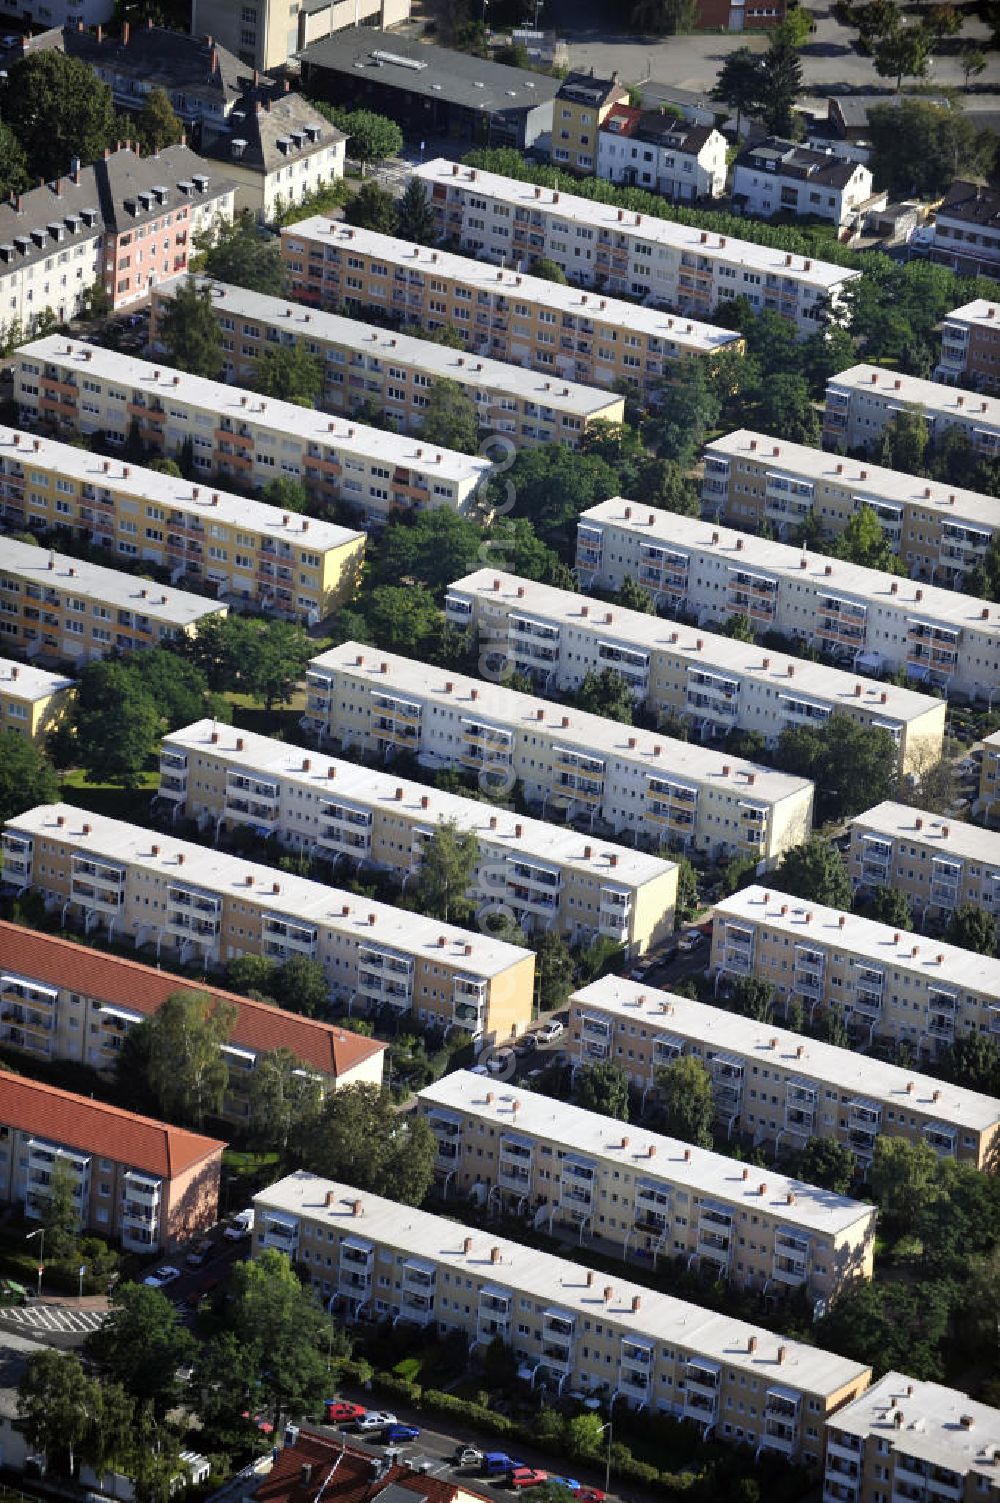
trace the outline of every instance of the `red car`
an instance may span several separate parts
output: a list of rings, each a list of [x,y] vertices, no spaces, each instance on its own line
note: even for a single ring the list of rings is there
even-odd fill
[[[604,1491],[598,1488],[588,1487],[583,1487],[577,1492],[576,1497],[579,1503],[606,1503],[606,1495]]]
[[[518,1491],[548,1482],[548,1472],[541,1469],[522,1466],[512,1470],[508,1477],[508,1483],[511,1488]]]
[[[328,1423],[352,1423],[363,1417],[367,1412],[364,1406],[350,1401],[330,1399],[325,1402],[325,1418]]]

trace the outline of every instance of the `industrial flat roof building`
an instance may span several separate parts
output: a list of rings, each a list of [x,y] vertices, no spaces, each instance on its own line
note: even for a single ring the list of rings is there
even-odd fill
[[[333,862],[341,858],[406,877],[419,871],[425,844],[443,822],[474,834],[479,852],[469,895],[476,905],[511,915],[530,934],[556,929],[576,943],[590,943],[601,935],[624,945],[629,956],[641,953],[673,932],[677,882],[676,864],[628,847],[592,840],[564,826],[548,824],[379,770],[309,752],[270,738],[203,720],[168,734],[161,744],[159,797],[168,806],[212,829],[249,827],[273,835],[296,850],[308,850]]]
[[[41,743],[66,715],[74,698],[76,685],[73,679],[5,658],[0,658],[0,731],[12,731]]]
[[[3,882],[8,891],[38,890],[51,910],[82,924],[88,933],[100,927],[118,941],[127,940],[215,968],[243,954],[264,955],[280,962],[296,954],[315,958],[323,967],[332,994],[369,1012],[384,1006],[438,1027],[458,1025],[475,1036],[511,1037],[531,1019],[534,954],[509,944],[234,856],[119,821],[58,804],[40,806],[8,821],[2,834]]]
[[[615,591],[630,577],[648,592],[656,608],[669,615],[693,614],[700,625],[720,626],[734,613],[748,616],[756,633],[778,631],[860,673],[905,670],[913,680],[934,683],[949,692],[985,698],[1000,679],[1000,607],[940,586],[922,583],[749,533],[725,531],[719,523],[681,516],[615,497],[586,510],[578,519],[575,570],[582,586]],[[706,451],[706,489],[718,472],[727,491],[726,513],[736,510],[730,503],[760,482],[777,491],[797,488],[808,506],[821,496],[824,519],[840,504],[843,521],[865,494],[848,476],[824,475],[820,464],[812,480],[794,446],[781,445],[782,465],[762,478],[765,464],[731,442],[734,434]],[[925,498],[913,503],[865,500],[883,513],[895,507],[899,532],[933,543],[932,523],[922,520],[939,508]],[[983,543],[970,544],[960,520],[940,519],[940,557],[961,554],[963,568],[984,550],[990,533],[976,530]],[[910,477],[888,471],[869,473],[899,481],[898,494],[918,489]],[[1000,514],[999,503],[970,496],[967,505],[978,499]],[[829,457],[808,449],[810,454],[834,470]],[[769,519],[771,507],[765,498],[764,516]]]
[[[571,819],[588,819],[662,847],[687,846],[706,851],[751,853],[768,863],[806,838],[811,827],[813,788],[811,782],[683,742],[626,727],[606,718],[553,704],[488,681],[476,680],[350,641],[313,659],[307,671],[307,701],[303,727],[318,737],[334,738],[340,746],[387,758],[402,749],[431,766],[460,767],[491,788],[521,780],[528,800],[541,803],[543,816],[559,811]]]
[[[710,969],[721,980],[754,975],[771,984],[781,1005],[797,999],[809,1017],[833,1009],[863,1045],[882,1037],[897,1044],[906,1039],[919,1056],[931,1058],[965,1032],[1000,1037],[1000,961],[921,935],[893,930],[891,926],[751,885],[715,906]]]
[[[932,441],[953,427],[965,436],[976,453],[991,458],[1000,451],[1000,399],[965,391],[909,375],[900,375],[876,366],[859,364],[831,377],[826,388],[823,430],[824,447],[835,450],[855,450],[877,445],[884,430],[898,412],[917,411],[925,418]]]
[[[374,400],[401,431],[420,431],[433,384],[445,380],[457,383],[474,403],[480,429],[506,434],[523,446],[560,442],[576,447],[594,421],[623,422],[624,398],[596,388],[547,378],[522,366],[487,358],[472,358],[450,347],[243,288],[202,279],[198,286],[210,288],[213,312],[221,329],[227,379],[237,383],[254,379],[258,357],[275,345],[301,348],[322,362],[323,388],[318,406],[349,418]],[[186,278],[159,284],[151,300],[151,338],[156,340],[159,321]]]
[[[692,1054],[710,1073],[718,1122],[727,1132],[778,1148],[802,1148],[813,1137],[831,1138],[850,1148],[863,1164],[870,1162],[875,1141],[882,1134],[931,1143],[939,1155],[961,1159],[983,1169],[993,1167],[1000,1126],[1000,1100],[846,1048],[610,974],[576,991],[570,999],[569,1047],[574,1066],[609,1061],[625,1070],[633,1087],[645,1093],[656,1088],[656,1071],[680,1055]]]
[[[496,1338],[509,1347],[525,1378],[545,1378],[560,1389],[598,1389],[633,1406],[690,1420],[704,1432],[806,1462],[820,1459],[826,1418],[868,1386],[871,1368],[817,1348],[778,1337],[773,1333],[571,1261],[300,1171],[254,1196],[253,1256],[275,1246],[301,1263],[321,1297],[335,1299],[351,1318],[362,1311],[379,1319],[400,1319],[487,1345]]]
[[[513,670],[528,676],[541,691],[559,696],[580,689],[587,674],[609,669],[624,676],[636,700],[653,712],[685,716],[701,739],[721,739],[732,729],[758,732],[773,746],[784,729],[820,725],[836,711],[869,727],[887,729],[897,745],[900,771],[918,770],[940,759],[945,725],[945,702],[895,685],[882,684],[828,665],[773,652],[721,634],[707,634],[695,627],[674,626],[651,614],[589,602],[574,592],[485,568],[449,585],[445,606],[447,618],[458,627],[474,628],[481,661],[488,660],[491,671]]]
[[[822,324],[829,305],[836,307],[844,287],[861,273],[838,266],[622,208],[437,158],[414,169],[414,175],[426,185],[442,235],[465,253],[520,268],[539,258],[552,259],[574,283],[659,303],[696,316],[709,316],[721,300],[745,297],[757,313],[769,309],[789,319],[803,338]]]
[[[922,928],[929,917],[945,922],[959,905],[971,903],[1000,918],[1000,840],[997,835],[972,824],[888,800],[854,817],[849,824],[851,843],[847,859],[850,876],[856,889],[869,893],[882,885],[905,893]]]
[[[373,524],[384,523],[391,515],[446,506],[461,511],[472,505],[477,486],[490,469],[488,461],[326,415],[316,411],[81,342],[53,335],[21,347],[15,355],[15,393],[20,411],[30,424],[41,423],[63,437],[103,432],[108,443],[124,446],[132,434],[156,454],[171,458],[190,443],[193,467],[208,479],[221,472],[259,490],[277,476],[301,480],[319,505],[342,503]]]
[[[833,1301],[846,1287],[872,1277],[876,1208],[770,1170],[762,1172],[717,1153],[621,1123],[596,1112],[459,1069],[418,1092],[418,1107],[432,1127],[437,1144],[436,1172],[447,1196],[464,1196],[503,1213],[570,1229],[599,1247],[608,1243],[626,1261],[673,1258],[746,1289],[784,1293],[798,1288],[811,1300]]]

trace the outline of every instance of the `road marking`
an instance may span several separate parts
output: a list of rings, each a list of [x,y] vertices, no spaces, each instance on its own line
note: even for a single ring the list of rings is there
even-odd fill
[[[89,1334],[99,1329],[105,1318],[104,1312],[91,1310],[77,1310],[56,1306],[35,1305],[0,1309],[0,1320],[30,1330],[45,1331],[57,1334]]]

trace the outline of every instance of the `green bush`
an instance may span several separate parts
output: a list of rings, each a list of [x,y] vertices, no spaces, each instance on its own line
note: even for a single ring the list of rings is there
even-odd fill
[[[373,1377],[372,1381],[374,1386],[378,1388],[380,1392],[397,1399],[401,1399],[414,1404],[420,1403],[424,1392],[421,1386],[410,1379],[388,1372],[378,1372]]]
[[[515,1433],[518,1429],[508,1417],[496,1413],[492,1410],[439,1390],[425,1389],[423,1393],[424,1405],[463,1420],[473,1426],[477,1426],[499,1435],[510,1435]]]

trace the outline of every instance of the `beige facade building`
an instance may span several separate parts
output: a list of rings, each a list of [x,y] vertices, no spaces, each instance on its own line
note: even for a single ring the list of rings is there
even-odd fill
[[[633,1087],[645,1094],[656,1088],[656,1072],[682,1054],[696,1057],[710,1073],[718,1123],[725,1131],[780,1150],[801,1148],[813,1137],[831,1138],[850,1148],[863,1166],[869,1164],[879,1134],[929,1142],[941,1157],[954,1157],[983,1169],[994,1167],[1000,1124],[1000,1100],[896,1066],[885,1061],[689,999],[609,975],[575,992],[570,1000],[569,1047],[574,1066],[608,1060],[625,1070]]]
[[[898,1044],[905,1039],[919,1055],[930,1058],[965,1032],[1000,1038],[1000,961],[958,948],[938,940],[893,930],[890,926],[751,885],[715,906],[710,969],[720,985],[729,979],[754,975],[772,984],[778,1004],[799,1000],[810,1018],[827,1009],[835,1010],[863,1046],[878,1038]]]
[[[993,394],[1000,392],[1000,304],[983,299],[976,299],[946,314],[944,322],[939,360],[932,378],[937,382]]]
[[[677,865],[637,850],[587,838],[562,825],[547,824],[378,770],[292,747],[279,741],[205,720],[169,734],[161,744],[159,797],[165,805],[211,829],[249,827],[275,836],[290,848],[389,872],[404,880],[420,870],[425,843],[444,822],[475,835],[480,855],[468,894],[480,912],[511,916],[529,933],[562,932],[573,943],[587,944],[603,936],[623,945],[631,958],[673,933],[677,886]]]
[[[957,906],[971,902],[1000,918],[1000,840],[980,827],[887,800],[850,820],[851,842],[847,865],[856,891],[870,893],[882,885],[905,893],[921,928],[928,919],[946,922]]]
[[[323,966],[332,995],[362,1013],[385,1007],[430,1026],[459,1026],[476,1037],[505,1039],[519,1032],[531,1018],[535,958],[531,952],[396,908],[362,899],[325,885],[118,821],[60,804],[40,806],[9,821],[4,829],[2,881],[7,891],[37,890],[50,910],[90,932],[103,931],[116,941],[155,946],[155,955],[215,967],[247,953],[282,961],[295,954],[314,958]]]
[[[832,1302],[843,1290],[872,1277],[876,1208],[770,1171],[760,1171],[719,1154],[610,1120],[600,1114],[511,1085],[489,1081],[464,1070],[451,1073],[418,1093],[419,1108],[432,1128],[437,1144],[436,1171],[448,1197],[454,1192],[498,1212],[523,1217],[534,1225],[575,1230],[581,1243],[609,1244],[627,1262],[672,1258],[744,1288],[781,1294],[800,1289],[811,1301]]]
[[[595,421],[623,422],[625,398],[591,387],[551,380],[517,365],[491,359],[474,359],[447,346],[248,290],[205,280],[200,284],[211,288],[215,315],[220,327],[227,380],[252,382],[259,356],[273,346],[299,347],[322,362],[324,384],[319,404],[324,410],[350,417],[373,402],[403,431],[420,431],[434,384],[444,380],[457,383],[475,404],[480,429],[505,434],[521,447],[557,442],[576,447]],[[161,284],[151,301],[151,336],[155,341],[159,318],[184,282],[180,279]]]
[[[73,445],[0,427],[0,508],[8,526],[43,533],[55,527],[69,529],[79,540],[105,547],[109,558],[148,561],[170,569],[172,584],[187,581],[215,594],[221,601],[313,623],[353,597],[364,554],[364,534],[323,520],[282,512],[273,506],[131,464],[105,459]]]
[[[649,732],[634,731],[607,718],[561,707],[488,681],[471,679],[351,642],[313,659],[307,672],[307,705],[302,727],[318,738],[333,738],[342,749],[388,760],[397,750],[409,751],[430,767],[459,767],[493,787],[521,781],[527,800],[541,804],[542,818],[559,814],[662,848],[688,847],[709,852],[754,854],[767,863],[806,838],[811,828],[813,786],[808,781]]]
[[[192,0],[191,32],[196,35],[208,34],[219,41],[244,63],[261,71],[283,68],[296,52],[338,30],[356,26],[363,20],[383,29],[406,21],[410,13],[410,0],[294,0],[288,6],[281,0],[255,0],[238,6],[231,0]]]
[[[595,175],[600,130],[614,106],[629,102],[629,89],[614,73],[609,80],[594,77],[592,69],[590,73],[571,71],[563,81],[554,101],[550,159],[555,165],[585,175]]]
[[[742,296],[758,313],[767,309],[789,319],[803,338],[822,325],[828,306],[836,308],[844,288],[859,272],[632,211],[437,158],[413,170],[428,190],[442,235],[460,251],[484,260],[519,267],[541,257],[554,261],[574,284],[637,298],[695,316],[710,318],[718,303]]]
[[[683,517],[615,497],[591,508],[579,517],[575,568],[582,587],[615,590],[629,577],[648,591],[659,613],[695,615],[700,625],[722,624],[733,613],[747,614],[756,632],[779,631],[861,673],[904,669],[913,677],[955,693],[988,700],[1000,677],[1000,608],[939,585],[923,584],[748,533],[724,531],[720,524]],[[752,504],[765,494],[763,515],[739,517],[742,524],[775,526],[768,491],[795,487],[808,509],[819,492],[824,522],[836,510],[838,523],[846,525],[859,490],[833,474],[834,463],[818,451],[780,445],[789,462],[773,472],[734,434],[707,447],[706,482],[723,486],[728,516],[752,493]],[[918,488],[910,477],[887,471],[868,471],[878,477],[879,501],[870,490],[863,503],[879,508],[884,525],[907,539],[907,556],[916,572],[957,579],[986,548],[991,533],[980,522],[970,529],[961,519],[935,521],[937,538],[926,520],[935,503],[890,499],[881,481],[897,482],[899,497]],[[1000,502],[966,493],[969,514],[977,502],[1000,522]],[[806,466],[815,460],[817,476],[828,469],[825,479],[809,479]]]
[[[831,666],[768,651],[724,635],[708,634],[694,627],[674,627],[654,615],[587,602],[574,592],[483,568],[448,587],[446,617],[458,627],[475,627],[479,649],[498,674],[506,668],[528,675],[542,692],[559,696],[579,689],[587,674],[610,669],[624,675],[636,699],[654,713],[686,716],[699,738],[716,739],[735,729],[758,732],[773,746],[784,729],[821,726],[835,710],[867,726],[888,729],[897,747],[900,772],[920,769],[941,758],[946,708],[943,700],[894,685],[884,685]]]
[[[973,1400],[960,1391],[890,1371],[842,1409],[827,1424],[823,1495],[824,1503],[886,1503],[890,1500],[925,1500],[929,1503],[992,1503],[1000,1490],[1000,1411]]]
[[[739,333],[633,303],[482,263],[484,259],[421,247],[400,239],[316,216],[282,230],[281,245],[293,298],[309,305],[364,314],[367,309],[433,331],[446,328],[457,331],[468,353],[524,366],[548,376],[614,391],[617,382],[628,381],[649,397],[675,361],[690,356],[710,358],[722,350],[741,350],[745,345]]]
[[[320,506],[342,503],[376,526],[391,516],[441,507],[463,511],[473,504],[477,487],[490,469],[485,460],[324,415],[311,408],[272,399],[85,343],[52,336],[21,347],[15,356],[15,396],[24,422],[51,429],[58,438],[102,432],[109,443],[124,446],[133,433],[156,454],[172,458],[190,443],[193,467],[209,481],[218,474],[258,490],[280,476],[302,481]]]
[[[1000,732],[995,732],[984,740],[980,771],[980,781],[976,812],[993,824],[1000,816]]]
[[[825,531],[837,536],[864,505],[874,511],[893,550],[905,561],[909,574],[960,589],[965,573],[981,559],[1000,524],[1000,501],[969,490],[959,490],[870,464],[836,457],[804,445],[795,445],[740,429],[706,446],[702,512],[740,526],[760,527],[764,523],[785,537],[813,513]]]
[[[131,575],[76,559],[5,536],[0,554],[0,643],[24,654],[28,658],[69,659],[82,664],[117,651],[132,652],[159,645],[195,631],[202,621],[227,613],[227,606],[173,587],[165,589]]]
[[[823,428],[823,446],[836,451],[865,449],[878,443],[883,432],[898,411],[917,411],[925,418],[932,440],[953,427],[966,436],[975,452],[990,459],[1000,451],[1000,400],[953,388],[913,376],[899,375],[876,366],[860,364],[833,376],[827,384]]]
[[[76,689],[75,680],[32,666],[21,664],[9,659],[0,658],[0,732],[13,731],[38,743],[43,743],[50,731],[54,730],[70,710]]]
[[[503,1238],[300,1171],[255,1196],[254,1257],[270,1246],[288,1252],[303,1266],[315,1289],[351,1317],[396,1318],[445,1333],[458,1332],[478,1347],[498,1338],[510,1347],[523,1378],[558,1389],[597,1390],[621,1403],[689,1420],[706,1436],[774,1452],[794,1461],[819,1462],[827,1418],[869,1385],[871,1368],[633,1283]]]

